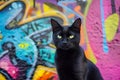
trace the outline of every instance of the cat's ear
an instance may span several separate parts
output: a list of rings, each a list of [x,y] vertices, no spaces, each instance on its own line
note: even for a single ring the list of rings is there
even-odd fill
[[[81,19],[79,18],[77,18],[74,22],[71,27],[72,29],[78,32],[80,32],[81,24]]]
[[[53,32],[57,31],[62,29],[61,25],[55,20],[53,19],[51,19],[51,24]]]

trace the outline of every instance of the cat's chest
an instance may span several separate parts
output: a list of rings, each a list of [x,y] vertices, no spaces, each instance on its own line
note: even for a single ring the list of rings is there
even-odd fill
[[[64,67],[70,67],[70,66],[72,67],[72,66],[75,66],[81,64],[81,57],[79,55],[78,56],[74,56],[75,55],[67,56],[66,55],[65,56],[63,55],[63,56],[59,56],[57,55],[55,56],[55,62],[57,66],[62,67],[64,66]],[[71,66],[71,65],[73,65]]]
[[[71,72],[75,73],[76,76],[76,72],[78,75],[81,71],[84,72],[84,66],[85,68],[84,64],[86,64],[81,60],[80,56],[77,60],[76,58],[74,59],[66,59],[68,58],[64,59],[60,58],[62,59],[56,59],[55,61],[57,70],[62,73],[71,73]],[[81,67],[81,65],[82,65],[82,66]]]
[[[62,66],[67,65],[68,66],[76,62],[76,60],[68,58],[59,58],[61,57],[57,58],[56,57],[55,61],[57,65]]]

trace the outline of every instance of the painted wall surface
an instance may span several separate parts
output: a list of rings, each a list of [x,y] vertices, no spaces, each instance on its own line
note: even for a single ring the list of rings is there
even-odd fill
[[[55,70],[54,58],[55,52],[55,47],[52,41],[52,33],[51,28],[50,19],[53,18],[57,20],[62,24],[67,25],[71,25],[71,24],[75,19],[79,17],[81,18],[83,22],[81,32],[81,41],[80,45],[84,48],[86,56],[89,59],[97,65],[101,72],[104,79],[105,80],[120,80],[120,1],[118,0],[0,0],[0,80],[54,80],[58,80],[58,78],[57,74]]]

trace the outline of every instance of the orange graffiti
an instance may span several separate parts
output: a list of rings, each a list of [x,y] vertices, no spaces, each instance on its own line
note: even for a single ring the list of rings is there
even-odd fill
[[[44,71],[46,72],[42,75],[45,75],[37,79],[38,80],[44,80],[53,79],[55,74],[50,72]]]
[[[76,12],[83,17],[85,16],[80,12],[81,8],[79,5],[75,7],[74,10]]]
[[[73,14],[70,14],[69,13],[68,18],[72,18],[76,15]]]
[[[81,26],[81,36],[80,34],[81,38],[80,44],[82,45],[85,45],[85,39],[84,28],[85,27]]]

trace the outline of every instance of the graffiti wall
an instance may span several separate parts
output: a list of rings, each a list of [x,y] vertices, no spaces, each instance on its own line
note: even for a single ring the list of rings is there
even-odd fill
[[[60,22],[61,24],[66,25],[71,25],[71,24],[76,18],[80,17],[82,20],[81,38],[80,45],[84,48],[86,56],[89,59],[97,65],[101,72],[104,79],[105,80],[120,80],[120,63],[119,65],[120,57],[120,51],[119,53],[120,45],[120,4],[119,0],[0,0],[0,80],[58,80],[58,77],[55,68],[54,58],[55,52],[55,47],[53,42],[52,41],[52,33],[51,28],[50,19],[53,18]]]

